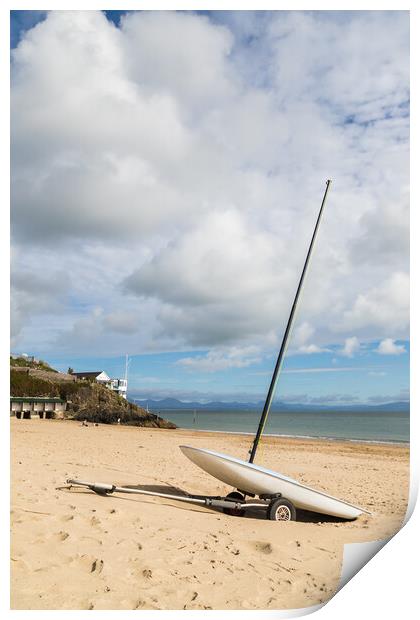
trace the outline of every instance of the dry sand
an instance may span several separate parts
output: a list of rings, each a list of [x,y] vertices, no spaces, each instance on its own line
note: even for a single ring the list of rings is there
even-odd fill
[[[171,486],[192,493],[223,494],[230,489],[193,465],[178,449],[179,444],[191,444],[246,458],[251,437],[225,434],[112,426],[84,427],[75,422],[54,420],[12,420],[12,569],[11,608],[18,609],[276,609],[309,607],[332,597],[339,581],[344,543],[378,540],[398,531],[406,510],[409,475],[408,447],[393,445],[373,445],[321,441],[265,438],[257,456],[257,463],[283,473],[375,513],[350,522],[308,520],[284,523],[273,522],[257,515],[241,518],[179,502],[140,496],[99,496],[88,490],[60,489],[70,477],[123,485],[140,485],[169,492]]]

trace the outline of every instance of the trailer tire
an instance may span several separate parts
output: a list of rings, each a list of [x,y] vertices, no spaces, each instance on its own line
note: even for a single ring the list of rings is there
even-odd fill
[[[267,511],[267,518],[271,520],[278,521],[296,521],[296,509],[291,501],[283,498],[273,500],[270,504]]]
[[[225,508],[224,507],[223,512],[231,516],[242,516],[246,513],[244,509],[229,508]],[[245,499],[244,495],[237,491],[231,491],[226,497],[227,499],[231,499],[240,501],[244,501]]]

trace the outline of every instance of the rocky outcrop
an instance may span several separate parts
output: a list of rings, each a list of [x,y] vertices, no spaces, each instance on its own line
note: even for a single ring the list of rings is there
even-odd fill
[[[118,423],[128,425],[165,428],[176,428],[175,424],[148,412],[114,393],[105,387],[95,383],[85,383],[82,387],[80,382],[71,385],[78,388],[68,398],[68,407],[67,416],[81,421],[86,420],[89,422],[106,423]]]
[[[43,369],[25,368],[11,368],[11,396],[46,397],[58,397],[67,401],[67,406],[63,417],[96,423],[132,425],[137,426],[167,428],[176,428],[175,424],[147,411],[123,398],[116,393],[101,385],[94,382],[82,381],[75,381],[73,376]]]

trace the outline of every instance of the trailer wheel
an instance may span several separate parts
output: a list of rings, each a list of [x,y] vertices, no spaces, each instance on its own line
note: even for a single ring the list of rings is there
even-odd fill
[[[291,501],[283,498],[273,500],[270,504],[267,511],[267,518],[271,520],[280,521],[292,521],[296,520],[296,509]]]
[[[225,508],[224,507],[223,512],[231,516],[242,516],[246,513],[244,509],[229,508]],[[231,499],[239,501],[244,501],[245,499],[244,495],[237,491],[231,491],[226,497],[227,499]]]

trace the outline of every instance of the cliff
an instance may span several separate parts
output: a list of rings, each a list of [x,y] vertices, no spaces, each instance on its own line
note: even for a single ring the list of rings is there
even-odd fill
[[[82,381],[75,381],[73,376],[58,372],[53,369],[26,367],[11,367],[10,378],[11,396],[58,397],[67,401],[66,418],[92,422],[112,424],[120,420],[121,424],[147,427],[176,428],[176,424],[147,412],[142,408],[126,400],[104,386],[94,382]]]

